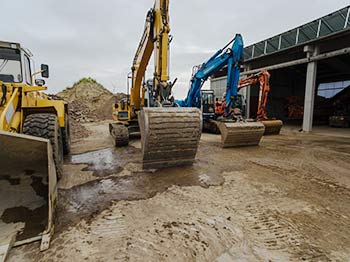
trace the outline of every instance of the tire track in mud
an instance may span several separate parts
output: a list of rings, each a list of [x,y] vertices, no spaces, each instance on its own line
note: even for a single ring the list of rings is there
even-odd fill
[[[325,252],[320,249],[320,248],[313,246],[307,242],[305,238],[297,229],[295,224],[287,219],[283,214],[275,210],[270,210],[260,204],[249,204],[246,208],[246,223],[251,230],[251,232],[254,236],[254,241],[256,241],[263,244],[267,250],[274,251],[281,251],[290,255],[288,259],[296,261],[306,260],[307,261],[312,261],[320,259],[323,261],[330,261]]]
[[[291,209],[296,205],[285,196],[285,192],[280,192],[272,188],[267,192],[262,192],[247,180],[239,178],[231,180],[226,177],[226,185],[231,189],[228,191],[237,196],[240,201],[229,208],[237,214],[247,231],[247,237],[254,247],[258,257],[264,256],[264,259],[296,261],[300,261],[304,260],[309,261],[330,261],[331,259],[327,257],[327,253],[319,247],[308,242],[307,238],[298,229],[299,225],[289,219],[284,210],[279,210],[278,202],[285,202],[279,206],[288,205],[288,201],[290,201]],[[224,197],[227,202],[231,198],[229,193]],[[298,212],[296,207],[294,212]]]

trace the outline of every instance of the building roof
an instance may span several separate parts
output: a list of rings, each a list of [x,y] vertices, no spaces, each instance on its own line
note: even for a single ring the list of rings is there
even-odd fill
[[[291,48],[321,39],[326,37],[346,30],[350,30],[350,5],[332,13],[290,30],[251,45],[244,48],[244,55],[245,61],[253,60],[257,58]]]

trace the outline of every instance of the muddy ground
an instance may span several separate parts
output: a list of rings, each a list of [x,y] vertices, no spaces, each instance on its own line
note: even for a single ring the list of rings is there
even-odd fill
[[[259,147],[232,149],[221,149],[219,136],[203,133],[196,162],[193,166],[152,172],[142,171],[140,163],[141,155],[139,140],[132,141],[129,147],[114,148],[108,134],[107,122],[84,124],[90,132],[90,137],[74,140],[72,156],[65,161],[64,176],[59,183],[58,225],[49,250],[39,253],[39,243],[15,248],[10,253],[9,261],[234,261],[301,261],[347,261],[350,256],[350,136],[309,135],[283,130],[281,135],[264,137]]]

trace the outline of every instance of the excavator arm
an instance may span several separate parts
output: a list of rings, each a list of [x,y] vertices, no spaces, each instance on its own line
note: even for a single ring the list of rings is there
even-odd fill
[[[174,84],[169,81],[169,43],[171,38],[169,34],[170,30],[168,10],[169,8],[169,0],[156,0],[153,8],[148,11],[146,18],[145,28],[134,58],[132,68],[132,82],[130,103],[133,113],[141,108],[144,104],[144,92],[142,89],[142,84],[144,80],[146,69],[152,55],[154,55],[154,68],[153,91],[153,100],[157,102],[158,105],[169,104],[171,95],[171,89]]]
[[[181,108],[175,107],[174,100],[171,95],[172,88],[176,81],[172,82],[169,79],[169,44],[171,41],[169,19],[169,0],[155,0],[154,6],[147,14],[145,28],[135,56],[133,61],[131,78],[132,82],[130,93],[130,101],[121,101],[115,105],[114,115],[117,123],[110,124],[110,133],[114,138],[116,146],[128,145],[129,136],[138,131],[141,135],[141,140],[143,168],[150,169],[190,164],[194,161],[198,146],[201,133],[201,112],[196,108]],[[154,63],[153,80],[151,84],[145,84],[145,73],[152,53],[154,57]]]
[[[268,71],[265,70],[249,76],[243,79],[239,80],[238,86],[238,90],[242,89],[255,84],[259,83],[260,90],[259,95],[258,107],[256,120],[261,122],[265,125],[265,130],[264,135],[275,134],[279,134],[283,124],[282,120],[269,119],[266,108],[267,104],[268,97],[270,90],[270,75]]]
[[[203,117],[203,125],[205,129],[217,134],[220,129],[222,145],[224,147],[231,147],[257,145],[259,142],[264,132],[264,126],[260,123],[253,122],[253,123],[245,121],[242,116],[231,114],[234,110],[238,93],[238,84],[240,73],[240,65],[243,59],[243,40],[241,35],[237,34],[225,47],[219,50],[207,61],[198,67],[197,68],[191,79],[191,84],[186,99],[178,102],[177,100],[178,106],[189,107],[193,106],[201,109],[201,89],[206,80],[213,74],[226,66],[228,71],[227,78],[225,100],[224,116],[216,117],[216,121],[209,117]]]
[[[240,63],[243,59],[243,39],[241,35],[237,34],[226,46],[219,50],[206,62],[199,66],[195,67],[195,72],[192,76],[191,81],[191,85],[188,91],[187,97],[183,100],[178,100],[177,102],[180,106],[187,107],[200,107],[200,101],[201,95],[200,91],[203,85],[211,75],[218,71],[227,65],[228,69],[227,85],[226,94],[226,105],[230,105],[232,98],[237,96],[237,86],[239,78],[240,70]],[[228,47],[232,44],[231,48]]]
[[[266,110],[266,108],[268,97],[270,90],[270,82],[269,84],[270,75],[268,71],[264,70],[260,72],[249,76],[243,79],[239,80],[238,85],[238,90],[240,90],[246,87],[259,83],[260,88],[259,97],[257,116],[257,121],[267,120],[268,118]]]

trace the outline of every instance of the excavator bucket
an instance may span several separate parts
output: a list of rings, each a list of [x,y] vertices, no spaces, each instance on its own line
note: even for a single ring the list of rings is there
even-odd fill
[[[143,169],[154,169],[192,164],[194,162],[201,134],[202,126],[202,119],[200,109],[194,108],[162,107],[164,108],[143,108],[139,114],[139,123],[141,134],[141,138],[143,162]]]
[[[279,134],[281,129],[283,125],[283,122],[280,120],[264,120],[262,121],[261,121],[265,127],[265,130],[264,135],[277,135]]]
[[[52,153],[52,149],[49,140],[31,136],[0,131],[0,261],[4,261],[8,252],[12,246],[16,246],[36,241],[41,240],[41,250],[45,250],[49,247],[49,243],[53,227],[53,213],[57,196],[57,188],[56,171]]]
[[[220,130],[221,136],[222,147],[226,148],[230,147],[253,146],[258,145],[264,133],[265,129],[264,125],[260,122],[250,122],[240,121],[236,122],[230,121],[216,121],[217,124]]]

